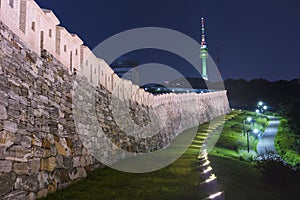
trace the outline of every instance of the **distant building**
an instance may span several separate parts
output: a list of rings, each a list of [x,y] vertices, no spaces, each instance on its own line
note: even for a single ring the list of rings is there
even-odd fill
[[[110,65],[110,66],[119,77],[124,79],[131,80],[133,84],[139,85],[139,75],[135,67],[139,64],[135,61],[125,59],[121,59],[114,62]]]

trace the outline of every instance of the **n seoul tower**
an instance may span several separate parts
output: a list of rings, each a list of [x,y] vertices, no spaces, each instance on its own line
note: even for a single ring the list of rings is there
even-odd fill
[[[208,57],[208,49],[206,44],[205,35],[205,29],[204,18],[201,18],[202,27],[201,32],[202,30],[202,37],[200,49],[200,53],[199,57],[201,58],[202,62],[202,77],[204,80],[208,80],[206,61]]]

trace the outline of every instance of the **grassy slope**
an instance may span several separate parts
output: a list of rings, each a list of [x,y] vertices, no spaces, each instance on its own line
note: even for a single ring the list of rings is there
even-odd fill
[[[300,137],[295,134],[290,128],[286,119],[282,119],[280,123],[279,130],[275,138],[275,145],[276,149],[282,158],[286,161],[292,165],[300,165],[300,155],[298,151],[297,153],[297,148],[299,148],[300,144]]]
[[[215,156],[209,156],[210,161],[215,173],[218,178],[218,185],[220,190],[225,192],[225,196],[226,200],[281,200],[288,199],[283,190],[277,186],[271,185],[263,179],[249,162],[242,161],[230,158],[221,157]]]
[[[197,187],[200,182],[199,173],[196,169],[197,165],[197,156],[200,149],[189,148],[179,159],[167,167],[154,172],[138,174],[134,174],[122,172],[109,168],[95,170],[89,174],[87,178],[71,185],[68,187],[48,196],[46,199],[50,200],[55,199],[64,200],[75,199],[85,199],[83,200],[95,199],[99,200],[103,199],[107,200],[116,199],[122,200],[123,199],[153,199],[157,200],[162,199],[202,199],[208,195],[204,192],[197,190]],[[207,124],[200,126],[201,130],[207,126]]]

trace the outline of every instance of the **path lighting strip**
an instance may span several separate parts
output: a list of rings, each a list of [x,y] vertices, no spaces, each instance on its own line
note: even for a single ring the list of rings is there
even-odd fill
[[[202,164],[203,167],[209,165],[210,163],[210,161],[208,160],[206,160],[205,163]]]
[[[213,174],[206,180],[204,181],[207,183],[208,183],[216,179],[217,177],[216,178],[215,174]]]
[[[213,199],[221,195],[222,193],[223,192],[220,192],[213,194],[208,197],[209,199]]]
[[[209,172],[212,170],[212,167],[210,166],[202,172],[205,174]]]

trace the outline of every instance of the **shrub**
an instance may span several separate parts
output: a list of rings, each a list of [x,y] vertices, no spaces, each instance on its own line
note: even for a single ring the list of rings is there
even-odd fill
[[[255,167],[266,179],[267,180],[273,183],[275,183],[283,187],[289,188],[294,187],[294,188],[298,188],[300,187],[299,183],[300,175],[300,169],[293,166],[285,162],[281,157],[276,154],[272,152],[267,152],[267,153],[263,155],[259,155],[255,160]]]

